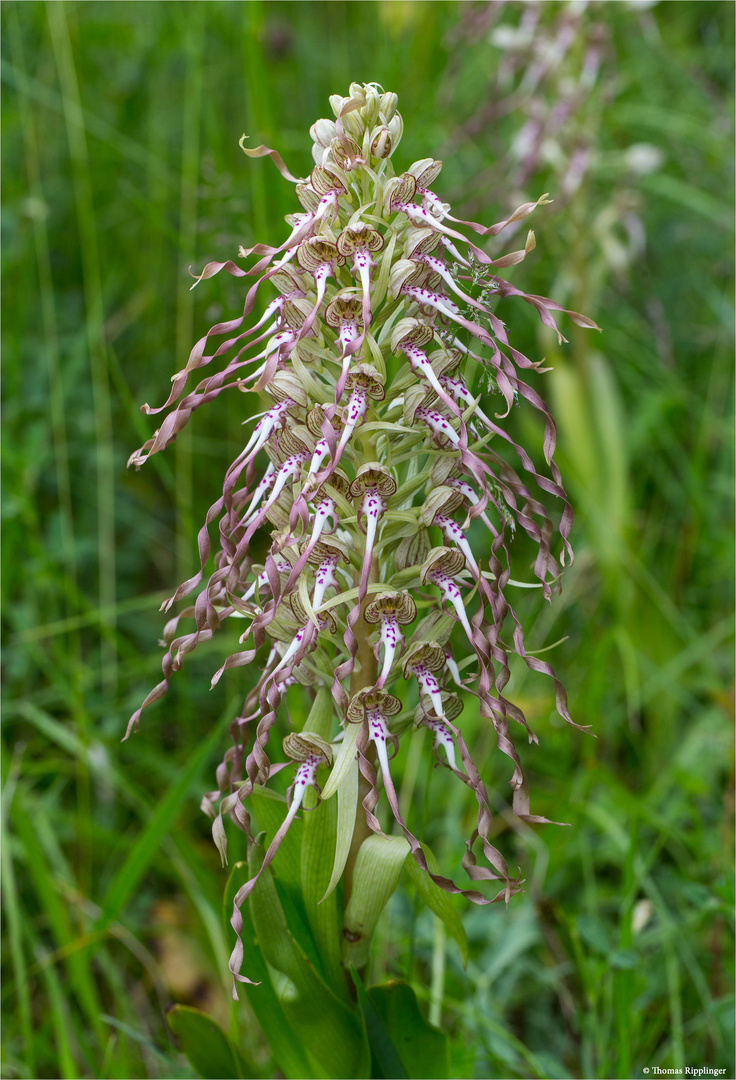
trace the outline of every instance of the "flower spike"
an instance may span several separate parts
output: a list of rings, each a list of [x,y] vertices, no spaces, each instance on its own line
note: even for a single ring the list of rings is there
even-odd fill
[[[240,645],[221,662],[211,681],[236,668],[249,678],[243,707],[230,726],[233,742],[217,770],[217,789],[202,799],[221,855],[226,851],[225,817],[253,843],[249,798],[290,761],[297,764],[283,819],[258,868],[236,894],[232,923],[237,939],[230,963],[235,982],[245,982],[241,908],[287,834],[320,767],[330,764],[341,724],[344,738],[324,793],[331,796],[359,767],[364,783],[363,811],[368,828],[378,833],[377,802],[385,796],[418,864],[440,887],[481,905],[508,898],[522,886],[491,841],[492,819],[487,792],[465,742],[460,715],[463,699],[472,694],[510,770],[514,814],[532,823],[528,784],[511,732],[518,725],[534,740],[522,710],[505,696],[512,653],[553,681],[556,709],[572,725],[563,688],[547,660],[527,653],[521,622],[513,607],[509,535],[521,531],[536,550],[533,571],[544,596],[550,599],[571,550],[572,514],[554,456],[557,429],[544,401],[525,375],[544,376],[543,360],[513,348],[507,313],[519,299],[534,308],[543,324],[556,330],[559,315],[592,329],[592,321],[511,283],[501,275],[534,250],[534,233],[528,233],[524,248],[493,258],[479,244],[529,215],[546,197],[520,206],[490,226],[458,220],[438,189],[442,162],[424,157],[397,174],[393,162],[404,130],[395,95],[374,84],[352,83],[346,96],[331,97],[334,119],[318,119],[311,129],[313,168],[306,179],[292,175],[275,149],[241,146],[249,158],[269,157],[294,190],[295,202],[281,235],[238,252],[239,260],[207,263],[195,285],[224,272],[246,285],[241,315],[215,325],[197,341],[162,407],[143,411],[164,414],[157,430],[129,459],[136,468],[170,444],[199,408],[235,388],[245,421],[253,421],[197,536],[199,567],[163,607],[194,594],[194,601],[166,623],[161,680],[131,718],[126,737],[137,729],[142,709],[162,698],[187,656],[231,618],[239,619]],[[412,732],[401,701],[416,685],[420,694],[414,724],[431,729],[434,757],[472,792],[478,814],[461,863],[474,887],[465,889],[430,869],[421,842],[403,822],[390,769],[392,754]],[[290,722],[286,695],[331,695],[335,716],[320,716],[322,736],[291,730],[283,744],[287,762],[272,762],[272,736]],[[540,461],[511,435],[506,419],[517,402],[540,422]],[[499,401],[490,405],[470,374],[480,367]],[[488,534],[484,547],[475,548],[475,519]],[[555,518],[546,505],[551,497],[560,512]],[[495,896],[480,891],[499,882]]]

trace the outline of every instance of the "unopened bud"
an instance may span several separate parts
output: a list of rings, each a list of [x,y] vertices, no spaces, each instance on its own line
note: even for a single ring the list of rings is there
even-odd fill
[[[346,133],[353,138],[359,143],[362,143],[363,136],[366,126],[357,110],[352,111],[344,114],[342,118],[343,127]]]
[[[395,150],[402,138],[404,126],[402,116],[397,112],[394,117],[389,122],[388,127],[391,138],[392,148]]]
[[[360,111],[367,125],[372,126],[376,123],[380,109],[380,96],[375,86],[368,85],[364,88],[365,94],[365,104]]]
[[[428,530],[421,527],[413,536],[403,538],[397,547],[394,557],[395,565],[397,572],[416,566],[422,565],[431,549],[431,543]]]
[[[392,120],[396,113],[398,105],[398,96],[394,93],[390,92],[382,95],[380,100],[381,106],[381,112],[386,123]]]
[[[329,99],[330,105],[336,117],[338,117],[343,106],[343,105],[347,99],[342,97],[341,95],[331,95]]]
[[[316,121],[310,129],[310,134],[314,142],[324,148],[328,147],[332,139],[335,137],[336,129],[334,121],[322,118]]]

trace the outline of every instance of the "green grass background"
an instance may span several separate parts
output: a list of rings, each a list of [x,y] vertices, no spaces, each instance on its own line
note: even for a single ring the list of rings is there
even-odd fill
[[[174,1000],[208,1009],[240,1042],[261,1076],[274,1075],[271,1054],[247,1010],[227,998],[228,939],[220,905],[226,879],[198,804],[228,739],[226,726],[252,675],[237,673],[206,691],[225,646],[203,647],[133,739],[120,746],[127,718],[159,675],[160,601],[193,570],[196,531],[240,440],[245,399],[222,399],[138,474],[125,472],[126,458],[154,428],[138,407],[163,401],[170,376],[208,325],[242,307],[240,283],[217,278],[190,292],[189,268],[236,256],[238,244],[280,243],[294,194],[268,162],[246,160],[236,144],[242,132],[279,149],[296,175],[310,169],[308,127],[352,81],[377,81],[398,93],[407,131],[397,163],[434,154],[447,163],[435,188],[460,214],[490,224],[522,200],[549,191],[556,201],[533,216],[539,246],[512,279],[597,319],[603,335],[563,327],[571,341],[561,349],[518,307],[503,312],[520,347],[555,366],[539,385],[559,416],[559,458],[576,511],[576,561],[551,608],[531,592],[519,601],[536,649],[566,638],[552,653],[578,722],[592,725],[596,740],[560,728],[546,680],[515,673],[514,688],[541,740],[523,751],[535,810],[572,827],[518,830],[506,812],[507,776],[491,736],[471,714],[464,723],[492,787],[499,844],[523,870],[528,890],[506,910],[463,909],[471,951],[467,972],[405,878],[378,930],[371,977],[410,977],[453,1038],[453,1075],[461,1077],[640,1077],[644,1068],[712,1067],[733,1078],[732,810],[732,104],[733,6],[719,2],[561,4],[421,2],[6,2],[2,4],[4,345],[3,504],[4,675],[2,832],[4,1077],[192,1077],[167,1033],[162,1010]],[[404,796],[444,865],[457,865],[473,807],[425,763],[427,746],[398,760]],[[511,149],[525,122],[571,99],[565,121],[522,176]],[[543,59],[568,25],[571,45],[535,83],[531,47]],[[567,162],[577,150],[588,156],[582,184],[572,195],[561,190]],[[600,67],[585,93],[568,94],[593,47]],[[514,67],[512,46],[532,18],[538,19],[523,65]],[[532,444],[540,435],[520,409],[512,422]],[[641,172],[629,147],[645,144],[651,168]]]

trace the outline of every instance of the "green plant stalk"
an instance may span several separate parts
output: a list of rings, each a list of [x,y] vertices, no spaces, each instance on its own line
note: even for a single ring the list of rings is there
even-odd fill
[[[361,845],[372,833],[363,810],[363,801],[370,791],[370,786],[364,776],[360,774],[358,784],[358,794],[355,823],[351,845],[345,867],[343,879],[344,883],[343,910],[347,909],[352,893],[355,864]],[[356,656],[356,668],[351,675],[350,694],[354,695],[364,688],[375,685],[378,665],[366,632],[359,637],[358,650]],[[379,581],[378,555],[373,556],[368,582],[375,583]],[[371,598],[369,594],[363,601],[359,625],[367,626],[362,616]],[[368,757],[375,766],[375,750],[371,747]],[[358,584],[359,575],[356,570],[355,584]]]

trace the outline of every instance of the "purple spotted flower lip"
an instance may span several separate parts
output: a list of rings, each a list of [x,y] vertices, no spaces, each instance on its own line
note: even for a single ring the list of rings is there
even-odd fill
[[[362,806],[369,829],[381,832],[379,774],[386,800],[421,868],[430,873],[422,847],[401,816],[389,762],[413,727],[429,727],[437,760],[472,790],[479,812],[462,863],[473,885],[488,879],[502,885],[493,896],[433,874],[436,884],[483,904],[508,897],[521,886],[489,839],[491,816],[486,789],[462,735],[461,708],[471,698],[495,730],[499,749],[510,761],[514,813],[533,823],[526,779],[509,730],[514,720],[534,739],[520,708],[505,697],[509,650],[552,680],[557,710],[571,724],[564,691],[548,662],[527,654],[522,626],[510,601],[513,585],[507,540],[513,529],[524,531],[537,547],[532,576],[549,598],[570,552],[572,514],[554,458],[555,425],[542,398],[521,376],[541,368],[511,345],[507,328],[518,300],[529,303],[557,333],[556,312],[587,328],[593,322],[540,296],[526,294],[499,275],[533,250],[533,233],[521,249],[495,259],[479,244],[525,218],[546,198],[522,205],[492,227],[457,220],[436,190],[442,163],[426,157],[397,174],[391,161],[404,131],[395,94],[353,83],[347,96],[330,99],[335,117],[312,126],[314,168],[307,178],[294,178],[274,149],[242,147],[249,157],[270,156],[283,177],[295,184],[295,208],[282,241],[240,250],[240,262],[210,263],[197,281],[225,271],[246,284],[243,314],[213,327],[197,342],[163,406],[143,411],[164,416],[156,433],[130,459],[137,467],[169,444],[198,407],[231,388],[257,395],[255,419],[197,538],[201,566],[164,607],[196,591],[196,603],[168,623],[162,680],[140,707],[161,698],[185,656],[229,619],[236,619],[241,643],[214,675],[214,684],[226,669],[245,667],[259,676],[231,730],[234,742],[217,771],[218,788],[202,801],[224,862],[226,855],[225,817],[250,835],[248,796],[291,762],[295,770],[285,819],[266,855],[267,866],[322,768],[325,798],[333,795],[351,767],[362,773]],[[327,687],[334,700],[333,731],[284,743],[285,762],[272,735],[288,728],[286,694]],[[515,401],[536,411],[544,427],[543,462],[533,460],[502,423]],[[490,375],[499,398],[484,403],[466,368]],[[255,885],[255,877],[238,892],[232,926],[241,932],[240,907]],[[473,551],[468,525],[478,518],[488,538]],[[255,536],[268,547],[265,563],[254,565],[250,546]],[[230,970],[242,982],[243,951],[239,936]],[[180,634],[179,620],[193,617],[194,628]],[[140,708],[131,719],[128,734],[139,727]],[[484,852],[482,865],[472,849],[478,839]]]

